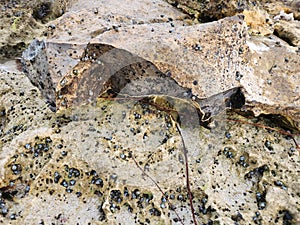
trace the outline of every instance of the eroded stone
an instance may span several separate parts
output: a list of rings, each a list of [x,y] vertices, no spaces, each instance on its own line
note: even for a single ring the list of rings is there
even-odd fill
[[[26,76],[20,72],[7,72],[0,70],[0,106],[5,109],[5,122],[2,128],[0,147],[0,183],[1,223],[7,224],[58,223],[86,223],[97,224],[120,223],[180,224],[180,218],[186,224],[193,224],[191,210],[187,195],[183,140],[187,151],[190,183],[198,223],[211,223],[230,224],[243,222],[268,224],[272,223],[299,224],[299,170],[299,153],[295,144],[299,141],[299,136],[295,135],[293,140],[287,133],[274,126],[275,118],[245,117],[223,109],[214,119],[215,123],[209,130],[198,125],[198,115],[190,104],[180,103],[180,99],[176,99],[177,109],[171,100],[163,98],[151,98],[146,101],[131,99],[98,99],[92,104],[79,105],[73,108],[63,109],[55,114],[49,110],[40,91],[30,83]],[[202,64],[211,64],[216,60],[215,69],[197,75],[207,77],[191,80],[182,78],[182,87],[204,85],[205,79],[219,75],[220,65],[222,74],[229,68],[228,78],[238,80],[244,87],[243,92],[246,97],[246,105],[251,112],[257,109],[265,109],[257,113],[278,113],[283,108],[297,110],[297,81],[297,67],[296,49],[286,45],[279,39],[272,36],[273,39],[250,40],[245,37],[251,52],[245,51],[244,61],[251,60],[249,64],[237,63],[241,68],[246,65],[244,73],[225,66],[232,56],[234,62],[241,62],[234,58],[235,54],[221,50],[229,59],[221,64],[217,54],[206,54],[209,60],[201,59]],[[152,62],[154,66],[166,74],[173,76],[171,72],[163,70],[164,66],[158,63],[150,53],[153,49],[149,44],[137,54],[138,50],[123,49],[129,52]],[[236,39],[225,32],[220,35],[220,47],[225,43],[234,44]],[[185,50],[201,51],[202,46],[193,41],[191,45],[180,42]],[[71,51],[74,55],[70,57],[69,52],[64,53],[67,61],[77,64],[81,55]],[[220,86],[210,92],[203,87],[206,92],[198,92],[200,96],[208,97],[213,91],[220,90]],[[47,137],[53,142],[47,144],[52,157],[44,159],[47,155],[45,150]],[[161,34],[170,33],[165,28],[173,25],[169,22],[160,29]],[[182,114],[179,106],[190,107],[188,115]],[[179,111],[181,121],[175,120],[175,109]],[[235,47],[226,49],[235,49],[245,43],[243,38]],[[181,138],[174,122],[180,122]],[[159,24],[151,25],[150,32],[155,31]],[[165,194],[160,192],[153,181],[157,182]],[[214,23],[226,30],[226,24]],[[182,58],[182,62],[190,63],[189,58]],[[82,38],[90,37],[88,33],[83,33]],[[178,70],[172,69],[173,74],[180,74]],[[278,57],[278,50],[286,57]],[[141,29],[142,25],[135,25],[135,29]],[[205,38],[207,42],[216,35]],[[233,43],[222,38],[234,39]],[[282,82],[286,90],[279,87]],[[57,48],[58,41],[52,41]],[[144,32],[143,38],[147,37],[148,33]],[[198,53],[192,60],[202,55]],[[34,172],[35,179],[29,175]],[[206,47],[209,51],[209,42]],[[167,195],[170,203],[166,201]],[[164,53],[163,49],[158,53]],[[32,167],[27,163],[33,163]],[[174,212],[175,207],[178,215]]]
[[[279,21],[275,24],[274,28],[276,29],[274,31],[277,36],[284,40],[288,43],[293,46],[300,46],[300,22],[298,21]]]

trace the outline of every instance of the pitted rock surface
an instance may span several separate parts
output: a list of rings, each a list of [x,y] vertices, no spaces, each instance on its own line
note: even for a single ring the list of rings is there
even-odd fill
[[[298,50],[276,36],[264,37],[248,36],[246,25],[239,16],[199,25],[185,17],[189,17],[162,1],[102,1],[86,1],[74,1],[63,16],[45,25],[50,28],[27,56],[27,75],[20,71],[20,65],[10,61],[0,65],[0,224],[194,224],[191,207],[188,197],[186,164],[188,169],[196,221],[200,224],[300,224],[299,210],[299,136],[292,128],[297,126],[299,82]],[[127,67],[125,75],[148,68],[166,75],[180,91],[190,89],[201,101],[202,110],[217,112],[207,127],[199,126],[199,117],[195,107],[183,98],[169,98],[165,96],[149,96],[145,98],[110,98],[110,93],[104,94],[90,103],[80,104],[54,111],[50,101],[46,101],[59,88],[64,77],[75,79],[73,68],[80,65],[92,69],[96,62],[81,59],[88,44],[92,46],[103,45],[120,53],[142,59],[142,69],[136,64]],[[225,98],[230,107],[244,96],[244,106],[238,113],[226,108]],[[279,119],[286,122],[284,129],[275,122]],[[41,41],[45,44],[45,48],[36,48]],[[105,67],[109,74],[114,72],[113,68]],[[119,88],[110,82],[108,86]],[[90,83],[89,87],[100,85]],[[260,114],[271,114],[264,117]],[[187,152],[187,162],[184,156]]]

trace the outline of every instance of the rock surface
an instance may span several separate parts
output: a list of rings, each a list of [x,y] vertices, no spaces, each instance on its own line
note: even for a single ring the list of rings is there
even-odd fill
[[[40,36],[47,30],[47,26],[43,24],[60,16],[64,13],[69,0],[49,1],[45,0],[29,1],[9,1],[5,0],[0,3],[1,10],[0,19],[1,28],[0,47],[0,60],[4,61],[8,58],[17,57],[25,48],[27,44],[31,42],[33,38]]]
[[[51,27],[44,38],[33,42],[29,51],[23,53],[27,76],[19,70],[20,66],[10,62],[0,65],[0,220],[4,224],[142,224],[197,224],[208,224],[300,224],[299,192],[299,134],[289,135],[293,128],[299,129],[299,51],[274,35],[268,37],[250,36],[242,16],[236,16],[205,24],[195,24],[183,13],[162,1],[107,1],[74,1],[62,17],[49,22],[46,26]],[[180,98],[170,98],[170,92],[159,96],[136,90],[128,98],[120,95],[113,99],[109,92],[97,98],[98,93],[93,93],[103,87],[89,81],[83,90],[94,99],[89,103],[88,99],[55,112],[53,102],[59,102],[57,93],[63,90],[64,79],[71,78],[72,96],[77,96],[76,74],[82,79],[100,75],[92,71],[96,64],[103,65],[108,74],[116,70],[123,75],[127,72],[130,78],[127,84],[130,88],[131,73],[161,75],[174,85],[173,92],[191,90],[205,108],[216,112],[207,128],[198,125],[201,119],[193,102]],[[110,82],[104,89],[111,88],[120,94],[128,94],[126,88],[119,90],[121,84]],[[239,101],[244,108],[235,111],[224,109]],[[106,49],[114,57],[100,58],[96,55]],[[132,58],[143,63],[118,69],[123,64],[130,64]],[[189,200],[188,187],[193,195],[194,214]],[[277,126],[276,120],[281,120],[289,132]],[[90,46],[101,46],[99,51],[87,52]],[[234,95],[227,90],[237,87],[243,87]],[[147,80],[142,82],[144,88],[149,84]],[[164,83],[164,78],[156,87]]]
[[[171,76],[181,86],[191,89],[193,94],[199,98],[206,98],[242,85],[247,104],[245,110],[253,111],[256,116],[263,114],[280,114],[287,118],[286,121],[294,128],[299,129],[299,88],[300,80],[298,63],[299,55],[296,48],[293,48],[274,36],[263,38],[247,37],[245,24],[239,15],[208,24],[201,24],[190,26],[184,26],[176,21],[150,24],[131,25],[123,24],[117,29],[108,29],[104,27],[100,28],[108,30],[88,40],[93,43],[100,43],[114,46],[128,51],[142,58],[151,62],[162,72]],[[52,89],[52,94],[47,98],[54,102],[54,90],[63,79],[62,74],[69,70],[69,74],[73,73],[71,66],[77,64],[78,54],[82,52],[83,48],[81,44],[74,45],[62,44],[60,38],[54,31],[49,40],[49,48],[45,50],[53,67],[45,70],[43,77],[50,73],[49,82],[55,84],[49,88],[39,88],[44,92]],[[90,30],[76,38],[78,43],[83,43],[86,36],[91,35]],[[57,51],[52,49],[65,48],[69,50],[57,57]],[[283,76],[286,81],[286,86],[282,85]],[[40,61],[36,60],[35,65],[41,65]],[[272,73],[273,65],[278,68]],[[76,49],[76,54],[69,54]],[[275,57],[280,52],[281,57]],[[97,29],[91,26],[92,31]],[[263,60],[261,54],[265,55]]]
[[[300,22],[298,21],[279,21],[279,22],[275,24],[275,31],[277,35],[278,36],[282,39],[289,43],[290,45],[295,46],[300,46]]]
[[[299,62],[300,58],[299,54],[295,49],[288,45],[283,41],[274,36],[268,37],[252,37],[248,42],[251,51],[253,52],[249,61],[252,68],[254,76],[243,77],[241,80],[241,84],[245,87],[247,104],[252,110],[256,116],[262,114],[272,114],[285,116],[293,126],[299,129],[299,113],[300,101],[299,97],[300,83],[300,73]]]

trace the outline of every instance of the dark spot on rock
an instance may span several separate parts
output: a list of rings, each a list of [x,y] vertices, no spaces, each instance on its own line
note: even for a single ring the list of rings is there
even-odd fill
[[[127,188],[128,187],[125,187],[123,193],[123,194],[125,197],[129,197],[129,192]]]
[[[282,188],[280,189],[287,190],[287,188],[283,182],[279,180],[275,181],[274,180],[274,185],[280,187]]]
[[[292,214],[287,210],[284,210],[283,213],[283,225],[289,225],[293,223],[291,223],[293,219],[293,218]]]
[[[223,151],[223,153],[226,157],[227,158],[234,158],[234,154],[231,148],[227,147],[225,147]]]
[[[42,4],[37,6],[34,10],[33,13],[33,17],[36,19],[42,20],[43,19],[51,12],[51,8],[52,6],[50,2],[45,2],[47,3],[42,3]]]
[[[267,205],[266,198],[266,191],[262,192],[264,193],[258,192],[256,193],[256,197],[258,209],[261,210],[265,209]]]
[[[132,193],[132,199],[135,199],[139,197],[140,195],[140,191],[137,189],[135,189]]]
[[[225,132],[225,137],[229,139],[231,138],[231,134],[229,132]]]
[[[264,174],[264,172],[269,171],[269,167],[267,165],[263,165],[263,166],[256,168],[252,170],[245,175],[245,179],[251,179],[256,178],[256,182],[260,181],[260,180]]]
[[[121,196],[122,194],[120,190],[112,190],[110,194],[110,199],[115,202],[117,203],[121,203],[122,202],[122,198]]]
[[[93,177],[92,182],[92,184],[94,184],[100,187],[103,187],[104,183],[103,185],[103,180],[102,179],[97,177]]]
[[[157,216],[161,216],[161,212],[157,209],[153,207],[153,208],[150,209],[149,212],[151,215]]]
[[[236,71],[235,78],[235,80],[240,81],[243,76],[239,71]]]
[[[271,142],[267,140],[266,140],[264,144],[267,149],[271,151],[273,151],[274,150],[272,146],[271,147]]]
[[[201,51],[202,49],[202,47],[198,44],[197,44],[193,46],[193,49],[196,51]]]
[[[17,175],[21,173],[22,169],[21,165],[19,164],[13,164],[11,167],[11,169],[15,175]]]
[[[238,88],[236,92],[230,96],[229,101],[226,102],[226,106],[229,107],[236,109],[238,109],[242,108],[242,107],[245,103],[245,97],[243,93],[242,92],[241,88]]]
[[[55,171],[57,172],[54,172],[54,182],[57,183],[58,183],[61,177],[62,176],[58,173],[60,172]]]
[[[68,186],[68,184],[66,180],[65,179],[60,183],[63,187],[67,188]]]
[[[15,215],[14,213],[10,215],[10,219],[12,220],[16,220],[16,213]]]
[[[238,222],[242,220],[244,220],[242,214],[241,215],[238,211],[236,215],[232,215],[231,218],[233,221]]]

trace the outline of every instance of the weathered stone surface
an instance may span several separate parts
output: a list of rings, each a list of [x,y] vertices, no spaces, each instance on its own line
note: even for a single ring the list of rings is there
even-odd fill
[[[198,25],[190,27],[182,26],[176,22],[172,23],[164,23],[145,25],[126,26],[118,28],[118,30],[109,30],[95,38],[90,42],[107,44],[112,45],[120,49],[124,49],[140,57],[153,63],[157,66],[160,71],[171,76],[182,86],[192,89],[192,92],[200,98],[208,97],[230,89],[239,85],[237,74],[246,74],[243,56],[247,50],[245,35],[245,27],[242,21],[239,17],[233,17],[219,22],[215,22],[209,25]],[[58,82],[56,77],[72,65],[78,62],[63,52],[59,53],[52,50],[53,46],[45,49],[47,56],[51,68],[47,70],[53,78],[54,87]],[[50,43],[56,41],[57,48],[62,48],[61,44],[57,43],[57,40],[50,39]],[[72,63],[67,64],[68,60],[61,62],[61,58],[68,58]],[[211,36],[210,33],[218,33],[217,39]],[[220,46],[226,46],[223,50]],[[33,64],[40,64],[38,61]],[[215,76],[210,76],[210,74],[215,74]],[[134,42],[126,40],[135,40]],[[174,36],[177,37],[174,41]]]
[[[38,87],[47,102],[52,110],[55,111],[55,93],[57,85],[64,75],[74,67],[79,59],[82,55],[84,46],[80,45],[72,44],[60,43],[56,43],[34,40],[30,45],[28,49],[23,52],[22,57],[22,62],[25,73],[33,84]]]
[[[89,40],[93,43],[101,43],[115,46],[120,49],[124,49],[142,58],[151,62],[162,72],[171,76],[182,87],[191,89],[193,94],[200,98],[205,98],[225,91],[235,87],[243,86],[247,103],[247,110],[253,111],[255,115],[264,114],[280,114],[287,117],[293,127],[299,128],[299,119],[298,112],[299,104],[297,100],[286,106],[286,100],[299,95],[298,80],[298,56],[294,50],[290,53],[289,47],[283,43],[279,46],[276,42],[268,39],[264,40],[256,39],[256,45],[247,37],[245,24],[241,18],[236,16],[208,24],[201,24],[190,26],[183,26],[175,21],[165,23],[129,25],[124,24],[116,29],[110,29]],[[48,57],[57,61],[49,71],[53,81],[51,99],[53,103],[53,93],[58,84],[57,74],[61,74],[69,70],[69,74],[73,74],[70,65],[75,65],[82,50],[78,50],[85,45],[77,45],[76,56],[69,56],[65,53],[61,54],[65,60],[60,64],[61,60],[57,57],[57,53],[53,54],[50,45]],[[257,59],[265,50],[262,46],[266,46],[265,42],[270,42],[266,48],[274,49],[274,52],[280,51],[289,58],[290,63],[284,63],[284,59],[280,63],[289,67],[291,76],[284,78],[284,71],[269,78],[267,83],[262,78],[269,74],[269,65],[262,62],[279,59],[278,57],[274,58],[272,53],[264,59]],[[281,84],[281,79],[291,79],[292,87],[284,87],[278,84],[274,89],[268,82]],[[55,35],[49,41],[60,48],[62,44],[57,44],[59,37]],[[85,42],[81,37],[76,37],[78,42]],[[103,92],[94,90],[92,96]],[[85,35],[91,36],[89,30]],[[263,27],[258,22],[257,27]],[[249,46],[253,49],[249,52]],[[67,49],[69,45],[65,45]]]
[[[297,146],[300,136],[293,135],[294,139],[274,124],[276,117],[265,118],[261,117],[242,116],[221,107],[209,129],[199,126],[199,118],[195,109],[189,102],[153,96],[147,99],[121,99],[99,98],[91,104],[80,104],[54,113],[46,106],[43,87],[36,88],[23,73],[8,64],[0,66],[0,224],[36,224],[40,223],[69,224],[141,224],[194,224],[186,183],[186,160],[188,168],[197,224],[253,224],[299,224],[299,152]],[[192,87],[199,97],[206,97],[228,87],[242,86],[246,102],[245,109],[258,115],[262,113],[280,114],[289,117],[297,113],[299,86],[298,60],[297,50],[275,36],[250,38],[245,35],[245,25],[240,18],[235,17],[204,25],[188,26],[186,21],[163,21],[156,17],[159,23],[137,24],[130,21],[117,23],[116,16],[108,17],[107,26],[100,23],[97,31],[96,21],[100,18],[85,19],[84,15],[94,15],[94,8],[108,10],[112,6],[103,1],[94,1],[89,5],[91,10],[80,9],[75,13],[70,12],[52,23],[57,27],[48,32],[49,39],[45,41],[45,48],[33,55],[39,63],[46,59],[50,62],[39,67],[27,58],[28,67],[36,82],[41,74],[35,72],[46,67],[54,84],[59,84],[65,74],[73,73],[72,68],[77,65],[88,42],[99,43],[103,45],[113,44],[117,52],[126,52],[151,62],[152,67],[173,77],[182,89]],[[209,98],[201,100],[213,108],[216,104]],[[150,0],[145,8],[150,9],[153,4]],[[121,25],[116,27],[110,24],[109,20]],[[84,21],[95,21],[87,27]],[[118,5],[120,9],[116,14],[126,10]],[[160,192],[155,182],[161,189],[167,196]],[[179,76],[188,73],[194,76]],[[64,28],[64,17],[67,21]]]
[[[40,88],[45,97],[54,105],[58,103],[58,108],[68,100],[71,107],[71,101],[88,102],[89,98],[94,98],[109,88],[117,93],[122,92],[126,94],[130,88],[135,91],[130,93],[131,96],[162,95],[177,97],[183,97],[187,90],[191,89],[196,98],[206,98],[239,86],[237,74],[244,74],[243,58],[245,43],[245,28],[242,21],[238,16],[213,23],[211,26],[203,25],[187,27],[176,25],[171,32],[164,32],[169,23],[154,24],[150,27],[155,31],[150,33],[148,25],[124,26],[116,30],[108,31],[92,39],[98,42],[112,44],[120,49],[111,48],[106,50],[105,45],[96,52],[89,53],[92,60],[88,61],[84,60],[71,69],[67,75],[59,81],[59,75],[73,64],[67,62],[73,58],[64,53],[58,58],[59,52],[51,50],[55,46],[49,46],[38,53],[41,57],[36,54],[35,47],[25,52],[24,57],[27,62],[27,66],[30,71],[29,76],[35,85],[37,80],[41,83]],[[214,111],[218,111],[221,104],[225,108],[225,100],[217,102],[213,100],[216,105],[215,109],[209,105],[212,101],[207,101],[204,106],[210,114],[215,114]],[[158,68],[153,65],[149,68],[134,69],[130,64],[146,60],[154,63]],[[53,94],[55,89],[61,92],[55,103]],[[48,65],[43,66],[39,57],[44,62],[48,60],[53,67],[47,69]],[[127,66],[134,72],[130,79],[126,74]],[[91,76],[101,80],[98,85],[90,80]],[[210,33],[219,33],[218,39],[212,40]],[[73,46],[58,44],[55,48],[60,49]],[[168,81],[175,82],[169,76],[173,78],[180,84],[176,87]],[[90,85],[82,83],[78,86],[84,76]],[[173,40],[174,33],[183,38]],[[32,55],[36,59],[33,63],[27,55]],[[108,52],[98,59],[100,53],[104,50]],[[156,90],[162,89],[159,94],[154,88],[154,83],[158,86]],[[156,77],[155,82],[149,82],[150,77]],[[138,35],[146,32],[148,33],[147,37]],[[144,76],[145,78],[133,81],[139,76]],[[123,38],[131,40],[135,39],[135,42],[128,42]],[[105,71],[96,74],[95,69]],[[223,74],[220,76],[212,76],[208,74]],[[128,50],[135,54],[121,50],[121,48]],[[123,80],[120,85],[121,78],[116,79],[113,77],[122,77]],[[219,71],[218,66],[226,67]],[[191,98],[191,93],[184,96]],[[226,46],[222,51],[220,46]],[[64,57],[64,63],[59,59]],[[103,60],[104,67],[100,69]],[[112,80],[116,83],[113,88]],[[33,46],[38,46],[34,41]]]
[[[51,1],[40,0],[36,1],[1,1],[0,5],[1,9],[0,22],[1,26],[0,47],[0,60],[7,60],[7,58],[11,58],[20,56],[21,52],[25,49],[26,46],[34,37],[41,36],[43,32],[47,29],[47,26],[43,25],[42,22],[46,22],[50,20],[58,17],[63,14],[65,9],[68,2],[67,0]]]
[[[197,20],[201,22],[209,22],[227,17],[233,16],[239,13],[243,13],[249,11],[253,12],[264,11],[273,16],[278,15],[282,10],[288,13],[294,13],[295,18],[299,18],[299,0],[292,1],[276,0],[259,0],[251,1],[243,0],[239,1],[209,0],[165,0],[177,8],[188,14]],[[256,20],[259,18],[253,18]]]
[[[202,0],[198,1],[194,0],[166,0],[171,4],[186,13],[194,17],[201,22],[209,22],[213,21],[227,17],[233,16],[238,13],[240,13],[244,10],[248,8],[254,6],[246,0],[238,1],[232,1],[216,0],[212,1],[208,0]]]
[[[166,22],[172,20],[183,20],[186,16],[185,14],[181,13],[165,2],[161,0],[147,1],[149,0],[122,1],[114,0],[107,4],[107,2],[102,0],[97,0],[92,2],[86,1],[79,1],[73,5],[68,9],[70,12],[65,13],[62,17],[51,23],[56,28],[48,31],[48,38],[54,42],[73,43],[87,43],[94,37],[109,30],[117,30],[123,26],[130,25],[134,26],[139,24],[158,23]],[[133,7],[128,7],[129,4]]]
[[[138,97],[143,98],[153,96],[167,96],[189,100],[192,100],[192,94],[190,90],[186,88],[182,88],[175,80],[158,70],[152,63],[125,50],[114,48],[113,46],[101,44],[89,44],[86,48],[81,61],[68,73],[64,76],[56,86],[56,105],[58,109],[77,106],[85,102],[92,102],[109,90],[111,94],[122,96]]]
[[[128,224],[150,221],[154,224],[180,224],[177,217],[153,182],[158,182],[163,191],[168,193],[171,204],[175,206],[178,214],[185,224],[191,224],[191,212],[186,196],[182,141],[177,130],[171,122],[169,113],[150,105],[134,100],[124,102],[99,100],[96,105],[79,106],[71,110],[63,110],[55,114],[48,110],[40,95],[31,90],[38,90],[20,73],[2,73],[1,78],[11,89],[1,96],[1,101],[6,111],[6,117],[9,122],[4,127],[1,139],[1,177],[2,209],[7,210],[7,214],[2,215],[0,219],[4,224],[39,223],[47,221],[68,224],[75,222],[102,224],[122,222]],[[292,140],[277,132],[270,132],[250,124],[237,122],[226,122],[226,120],[244,121],[265,124],[263,120],[249,120],[233,113],[217,116],[218,125],[210,131],[198,126],[196,112],[186,119],[182,114],[181,130],[188,153],[190,176],[198,223],[212,221],[227,224],[241,217],[246,221],[253,221],[253,217],[262,222],[286,221],[295,223],[299,222],[297,201],[299,201],[296,194],[299,190],[297,169],[299,157]],[[21,96],[12,94],[21,87],[26,91]],[[144,175],[136,165],[136,161],[153,180]],[[23,124],[23,129],[15,129],[9,132],[13,126]],[[285,198],[279,201],[274,193],[279,193]],[[22,114],[22,105],[26,105],[28,112]],[[10,100],[14,100],[14,111],[8,110],[12,104]],[[20,84],[12,79],[18,75]],[[186,123],[196,123],[192,127]],[[14,196],[13,200],[4,196]],[[16,220],[10,220],[11,215]]]
[[[299,20],[299,14],[300,16],[299,9],[299,4],[300,4],[299,0],[295,0],[293,1],[266,1],[263,5],[264,9],[271,15],[274,17],[279,15],[281,11],[286,12],[284,13],[290,14],[292,13],[294,18],[298,20]]]
[[[98,42],[109,44],[128,50],[152,62],[162,71],[166,73],[170,72],[172,77],[182,86],[191,88],[194,94],[200,98],[207,97],[237,86],[242,86],[245,91],[245,95],[248,105],[247,109],[253,111],[256,116],[260,114],[279,114],[287,116],[293,126],[299,129],[299,90],[299,57],[295,49],[291,48],[282,41],[272,35],[273,39],[265,38],[255,38],[247,37],[245,33],[245,24],[237,17],[233,17],[206,25],[196,25],[188,27],[176,26],[171,33],[166,32],[163,24],[147,26],[143,25],[133,28],[124,28],[117,31],[109,31],[94,39]],[[278,67],[276,73],[270,76],[270,67],[277,64],[282,66]],[[283,78],[287,86],[282,86]],[[135,42],[127,42],[131,39],[135,39]],[[279,51],[283,57],[277,57]],[[138,36],[147,32],[146,36]],[[149,29],[155,30],[149,34]],[[273,81],[273,85],[268,84]],[[219,34],[216,38],[215,33]]]
[[[276,22],[274,26],[274,31],[277,36],[284,40],[288,43],[293,46],[300,46],[300,22],[298,21],[281,21],[283,20]]]
[[[267,37],[253,37],[249,39],[248,44],[252,53],[249,59],[249,65],[252,69],[252,76],[246,76],[241,79],[241,83],[244,88],[247,105],[249,106],[256,116],[262,114],[279,114],[287,117],[291,124],[295,127],[299,129],[300,113],[299,109],[300,105],[300,72],[299,63],[300,57],[295,48],[292,48],[283,41],[274,36]]]
[[[248,33],[250,33],[252,35],[263,35],[263,36],[272,34],[274,30],[275,29],[271,26],[272,24],[272,20],[270,20],[270,18],[267,12],[263,10],[257,9],[253,10],[245,10],[243,13],[244,16],[245,14],[245,21],[247,25],[249,28]]]
[[[245,68],[243,58],[247,50],[245,34],[245,26],[241,18],[237,16],[208,24],[200,24],[192,26],[182,26],[179,24],[155,24],[121,28],[117,31],[108,31],[97,37],[92,41],[102,43],[111,44],[119,48],[123,48],[144,58],[152,62],[164,73],[168,73],[182,86],[191,88],[194,94],[201,98],[213,95],[240,85],[236,78],[236,73],[244,73]]]

